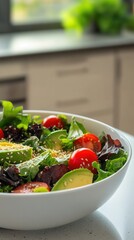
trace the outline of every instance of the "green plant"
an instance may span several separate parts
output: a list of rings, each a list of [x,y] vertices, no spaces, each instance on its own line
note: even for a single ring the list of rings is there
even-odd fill
[[[118,0],[96,0],[94,3],[94,21],[97,28],[101,33],[115,34],[120,32],[124,26],[127,16],[127,10],[126,5],[123,4],[122,1]]]
[[[134,15],[129,15],[126,22],[126,29],[131,30],[129,31],[134,31]]]
[[[74,29],[79,32],[80,32],[89,27],[92,21],[93,17],[93,6],[92,1],[88,0],[80,0],[79,3],[68,9],[64,12],[63,11],[62,19],[62,23],[64,28],[67,29]]]
[[[120,0],[79,0],[79,3],[75,5],[71,8],[65,11],[63,17],[63,25],[65,29],[72,29],[78,31],[84,31],[87,29],[91,28],[91,26],[94,26],[97,31],[98,32],[108,34],[116,34],[120,32],[125,26],[126,22],[128,18],[127,6]]]

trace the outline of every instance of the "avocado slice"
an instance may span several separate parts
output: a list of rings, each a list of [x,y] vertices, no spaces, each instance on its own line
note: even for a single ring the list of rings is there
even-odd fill
[[[12,143],[12,142],[1,141],[0,144],[0,165],[4,165],[5,161],[6,162],[10,164],[15,164],[23,162],[28,160],[32,158],[32,148],[28,146],[25,145],[25,146],[21,144]]]
[[[65,137],[67,137],[67,131],[65,130],[60,129],[62,130],[57,130],[53,132],[50,133],[46,138],[44,143],[46,147],[51,149],[60,150],[62,149],[62,146],[60,138],[63,137],[67,138]]]
[[[93,180],[93,173],[89,170],[85,168],[81,168],[73,170],[69,172],[68,172],[59,179],[56,183],[52,189],[52,191],[62,190],[75,188],[86,185],[91,184]]]

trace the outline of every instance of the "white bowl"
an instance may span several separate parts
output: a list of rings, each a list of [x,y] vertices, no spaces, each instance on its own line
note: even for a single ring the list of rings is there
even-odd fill
[[[20,194],[0,193],[0,227],[4,228],[20,230],[30,230],[43,229],[55,227],[63,225],[72,222],[81,218],[89,214],[98,208],[108,200],[118,188],[124,177],[128,167],[131,157],[131,148],[130,144],[127,139],[123,138],[125,137],[115,129],[110,126],[98,121],[88,118],[75,115],[79,121],[83,123],[89,131],[100,135],[103,131],[109,134],[114,138],[118,138],[121,142],[125,149],[128,153],[128,159],[124,166],[117,172],[111,176],[99,182],[73,189],[44,193],[40,193]],[[43,117],[52,114],[59,114],[59,112],[45,111],[28,111],[32,114],[39,114]],[[73,114],[64,114],[70,119]]]

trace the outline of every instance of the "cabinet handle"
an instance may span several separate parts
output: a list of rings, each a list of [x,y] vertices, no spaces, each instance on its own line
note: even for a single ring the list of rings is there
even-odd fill
[[[85,67],[81,68],[73,69],[65,69],[57,71],[57,76],[60,77],[72,75],[78,74],[76,75],[83,74],[87,74],[89,71],[89,69]]]
[[[76,66],[78,64],[85,63],[86,65],[89,59],[89,56],[84,53],[84,55],[80,54],[81,55],[74,54],[76,55],[70,55],[70,53],[67,57],[67,54],[65,58],[65,56],[60,59],[60,57],[57,62],[58,65],[62,65],[63,63],[63,67],[66,66],[70,65],[70,64],[74,66]]]
[[[19,77],[14,78],[16,77],[6,78],[0,79],[0,93],[1,99],[6,99],[17,100],[26,99],[26,77],[24,76],[17,76]]]
[[[89,101],[89,99],[87,98],[79,98],[77,99],[72,99],[64,100],[60,100],[56,102],[56,107],[66,107],[71,106],[72,107],[73,106],[80,105],[84,104],[83,105],[88,103]]]

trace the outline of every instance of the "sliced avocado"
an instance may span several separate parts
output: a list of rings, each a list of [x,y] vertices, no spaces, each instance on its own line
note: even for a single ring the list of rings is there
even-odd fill
[[[35,193],[45,192],[49,192],[49,190],[47,188],[43,187],[37,187],[32,191]]]
[[[76,169],[66,173],[65,175],[58,180],[52,189],[52,191],[62,190],[75,188],[86,185],[91,184],[93,180],[93,173],[89,170],[85,168],[78,168],[80,169]]]
[[[32,148],[28,146],[25,146],[21,144],[11,143],[12,142],[1,141],[0,144],[0,165],[4,165],[5,162],[12,164],[15,164],[23,162],[28,160],[32,158]]]
[[[67,135],[67,131],[65,130],[57,130],[53,132],[52,132],[46,137],[45,142],[46,147],[51,149],[60,150],[62,149],[62,144],[60,139],[61,137],[65,137],[66,139]]]

